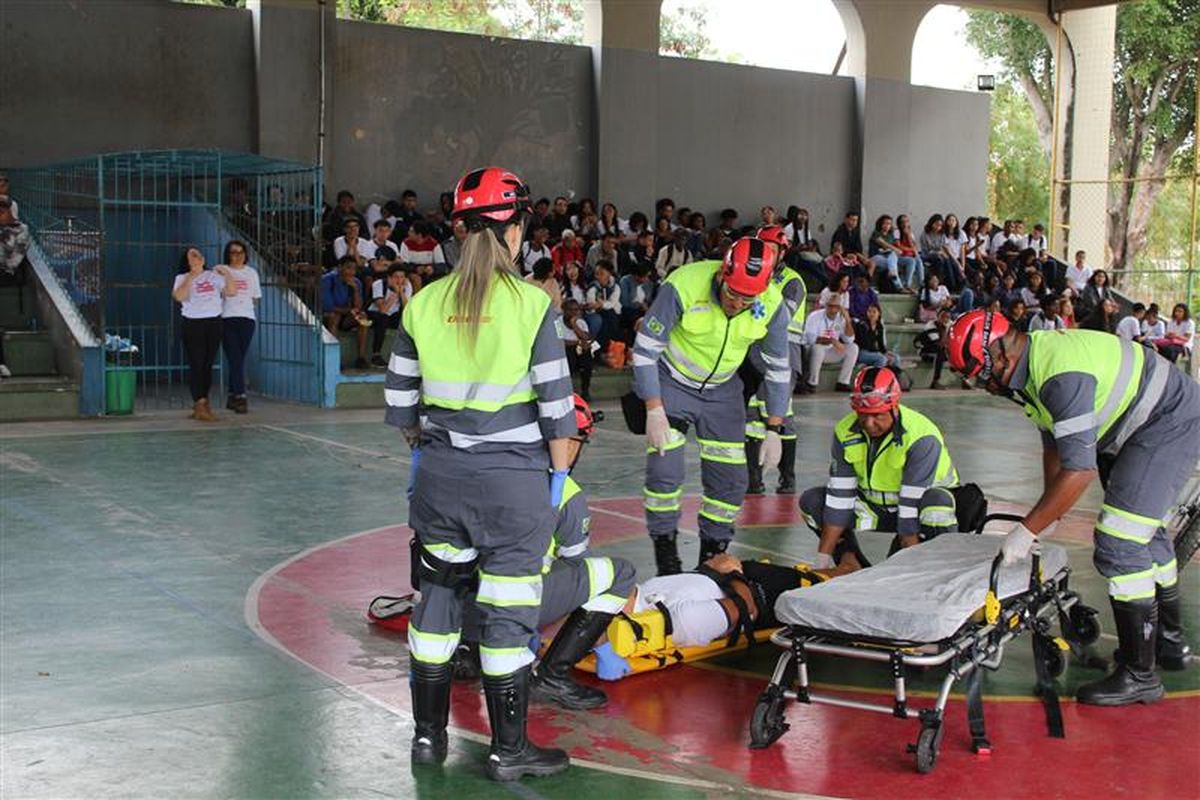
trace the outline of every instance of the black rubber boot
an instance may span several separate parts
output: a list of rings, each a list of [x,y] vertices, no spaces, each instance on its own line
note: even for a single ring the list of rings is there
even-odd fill
[[[787,495],[792,495],[796,494],[795,469],[797,443],[796,439],[783,439],[782,444],[782,453],[779,468],[780,479],[776,490],[776,494]]]
[[[697,568],[716,555],[725,552],[730,544],[729,540],[720,541],[701,537],[700,550]]]
[[[447,756],[447,736],[446,729],[448,721],[451,685],[451,664],[428,664],[413,660],[410,667],[410,678],[415,728],[411,751],[412,764],[441,765]]]
[[[745,449],[748,477],[748,484],[745,494],[750,495],[761,495],[765,493],[765,487],[763,481],[762,469],[759,463],[762,440],[748,436],[745,441]]]
[[[677,543],[677,531],[668,536],[651,536],[654,546],[657,576],[664,576],[682,573],[682,564],[678,554]]]
[[[514,781],[526,776],[548,776],[564,771],[569,765],[569,758],[564,750],[553,748],[541,748],[529,741],[526,734],[526,726],[531,674],[530,668],[526,666],[511,674],[502,676],[483,676],[483,685],[492,734],[491,746],[487,760],[486,773],[490,779],[503,782]]]
[[[464,641],[460,642],[451,660],[453,679],[459,681],[477,680],[481,675],[481,659],[479,647],[479,642]]]
[[[1157,590],[1158,622],[1156,656],[1158,664],[1165,671],[1182,671],[1188,668],[1191,652],[1183,633],[1181,600],[1179,587],[1177,583],[1169,587],[1158,586]]]
[[[1112,600],[1112,606],[1118,634],[1120,656],[1112,673],[1103,679],[1081,686],[1077,692],[1077,701],[1083,704],[1103,706],[1118,706],[1136,703],[1151,703],[1163,698],[1164,688],[1154,671],[1155,661],[1157,606],[1153,601],[1127,602]]]
[[[532,696],[536,701],[553,703],[569,710],[586,710],[603,706],[607,700],[606,694],[601,690],[575,682],[571,677],[571,671],[576,663],[585,656],[608,626],[614,615],[608,613],[588,611],[581,608],[573,612],[560,629],[534,671],[532,681]]]

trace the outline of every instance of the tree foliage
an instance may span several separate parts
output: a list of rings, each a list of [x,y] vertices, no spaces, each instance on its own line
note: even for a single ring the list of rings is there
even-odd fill
[[[1030,107],[1023,96],[1009,84],[1000,84],[994,94],[991,110],[991,129],[989,146],[988,205],[993,215],[1000,219],[1022,219],[1030,221],[1047,221],[1049,208],[1049,172],[1048,163],[1040,147],[1037,126]]]
[[[707,32],[707,19],[702,9],[698,7],[681,6],[668,14],[665,9],[660,19],[659,52],[664,55],[676,56],[686,58],[715,60],[718,55]]]
[[[582,41],[583,15],[582,0],[338,0],[338,11],[341,16],[355,20],[396,24],[404,26],[514,38],[576,44]]]

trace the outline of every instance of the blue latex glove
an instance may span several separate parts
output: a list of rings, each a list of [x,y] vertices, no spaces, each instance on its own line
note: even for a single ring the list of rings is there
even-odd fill
[[[599,679],[610,681],[616,681],[631,673],[631,667],[625,659],[614,652],[609,641],[595,648],[594,652],[596,657],[596,674]]]
[[[550,487],[550,503],[552,508],[557,509],[561,506],[566,481],[569,473],[567,470],[555,470],[551,472]]]
[[[410,503],[413,497],[416,477],[421,458],[421,447],[413,447],[411,451],[410,475],[406,493],[407,498]]]
[[[529,649],[536,655],[541,649],[542,641],[539,633],[535,632],[528,643]]]

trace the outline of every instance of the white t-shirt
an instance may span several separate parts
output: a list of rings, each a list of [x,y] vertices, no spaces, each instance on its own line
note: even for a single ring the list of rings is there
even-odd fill
[[[365,239],[360,236],[357,240],[356,253],[365,259],[369,260],[375,258],[377,246],[373,244],[370,240]],[[344,236],[340,236],[333,242],[333,250],[336,259],[340,259],[348,253],[349,248]]]
[[[521,247],[523,273],[527,275],[532,273],[534,265],[543,258],[552,258],[550,246],[544,244],[540,249],[535,247],[532,242],[524,242]]]
[[[673,628],[672,638],[675,644],[683,647],[705,645],[724,635],[730,625],[727,616],[719,601],[726,596],[714,580],[695,572],[672,575],[652,578],[638,585],[634,608],[635,613],[654,608],[660,602],[667,608]]]
[[[397,298],[397,293],[389,287],[385,279],[375,279],[372,284],[372,295],[371,310],[383,314],[379,301],[384,300],[386,290],[386,299],[390,302]],[[402,310],[403,303],[396,303],[387,314],[387,316],[394,316]],[[411,295],[411,286],[405,281],[402,300],[407,300]]]
[[[1118,324],[1115,332],[1117,336],[1129,340],[1133,340],[1138,337],[1143,335],[1142,324],[1134,315],[1128,315],[1121,319]]]
[[[956,237],[952,238],[949,236],[946,237],[946,247],[955,258],[959,259],[963,257],[963,250],[968,240],[966,236],[960,229]]]
[[[940,309],[950,297],[949,290],[943,285],[939,285],[937,288],[931,291],[922,290],[920,294],[920,301],[923,305],[931,307],[936,309]]]
[[[1066,269],[1066,279],[1068,287],[1078,294],[1082,293],[1092,275],[1093,271],[1090,267],[1084,266],[1081,269],[1073,264]]]
[[[188,296],[182,303],[182,314],[185,318],[194,319],[216,318],[222,316],[223,303],[222,292],[225,286],[225,278],[212,270],[206,269],[191,282]],[[187,276],[186,273],[176,275],[172,290],[178,288]]]
[[[1048,243],[1046,237],[1043,235],[1040,236],[1035,234],[1030,236],[1027,241],[1027,247],[1031,248],[1040,253],[1043,250],[1048,250]]]
[[[237,294],[232,297],[224,297],[222,316],[226,318],[247,318],[252,320],[256,319],[254,300],[260,299],[262,295],[260,279],[256,270],[248,265],[238,269],[229,267],[231,278],[237,289]]]
[[[1002,230],[993,235],[990,244],[990,253],[997,253],[1004,244],[1011,239],[1011,234],[1005,234]]]
[[[1176,322],[1173,318],[1166,320],[1166,333],[1169,334],[1173,333],[1185,339],[1184,345],[1186,350],[1190,353],[1193,347],[1195,332],[1195,323],[1193,319],[1188,319],[1181,322]]]
[[[804,344],[811,347],[818,338],[827,338],[845,343],[853,341],[853,336],[846,335],[846,321],[840,314],[831,319],[828,318],[825,309],[821,308],[810,313],[805,323],[804,334]],[[844,304],[841,308],[847,308]]]
[[[1152,341],[1155,340],[1165,338],[1166,330],[1164,320],[1160,318],[1152,325],[1145,321],[1141,322],[1141,328],[1142,334]]]
[[[582,318],[577,318],[572,325],[564,325],[563,334],[563,342],[570,344],[576,344],[581,340],[579,336],[591,336],[588,329]]]

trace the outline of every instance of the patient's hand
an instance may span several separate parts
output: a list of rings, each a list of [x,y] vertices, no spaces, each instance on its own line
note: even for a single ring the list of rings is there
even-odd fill
[[[911,535],[899,535],[898,537],[902,548],[907,548],[920,543],[919,535],[913,534]]]
[[[740,572],[742,569],[742,564],[740,560],[731,554],[725,553],[719,553],[705,562],[707,566],[719,573],[723,574],[733,572]]]

